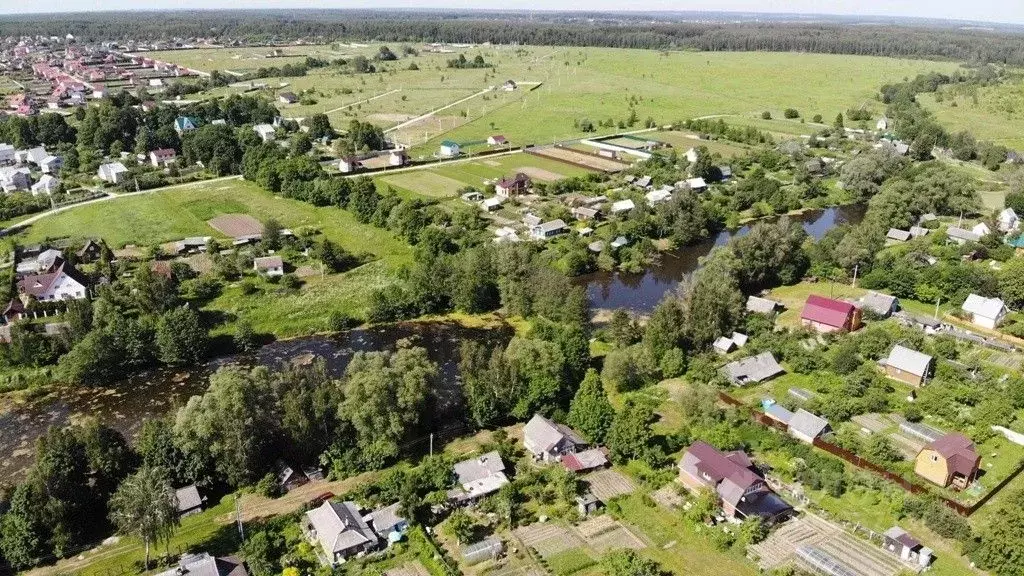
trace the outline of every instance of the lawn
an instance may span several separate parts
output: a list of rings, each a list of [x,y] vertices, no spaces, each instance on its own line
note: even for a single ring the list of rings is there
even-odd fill
[[[434,198],[453,198],[458,190],[467,186],[473,186],[479,189],[504,176],[508,176],[518,171],[524,172],[539,182],[548,182],[567,177],[586,174],[588,171],[581,168],[549,159],[521,153],[457,162],[415,170],[383,175],[376,178],[378,186],[390,186],[399,191]]]
[[[743,552],[735,550],[717,551],[706,536],[698,533],[686,522],[680,512],[674,512],[660,507],[639,492],[618,500],[620,511],[612,515],[637,528],[652,541],[653,545],[640,552],[656,561],[673,574],[685,574],[689,576],[717,576],[726,574],[730,576],[757,575],[757,568],[745,558]]]
[[[644,134],[643,136],[652,140],[668,143],[681,155],[691,148],[706,147],[711,154],[718,153],[724,158],[743,155],[749,148],[743,145],[723,140],[702,140],[694,133],[683,131],[660,131]]]
[[[969,87],[966,91],[962,88],[951,89],[947,86],[942,92],[941,102],[937,101],[936,95],[927,93],[918,95],[918,99],[925,108],[933,112],[941,124],[952,132],[968,130],[979,140],[988,140],[1011,148],[1020,149],[1024,148],[1024,120],[1020,112],[1024,109],[1024,82],[1019,79],[1007,83],[988,87]]]
[[[119,247],[127,244],[152,245],[175,240],[188,236],[221,236],[206,221],[217,215],[236,213],[250,214],[263,222],[274,217],[284,226],[294,230],[315,229],[352,252],[368,253],[393,263],[407,262],[411,257],[411,248],[387,232],[361,223],[346,211],[330,207],[318,207],[296,200],[277,197],[254,184],[239,180],[222,180],[197,184],[166,191],[127,197],[75,208],[40,220],[19,236],[19,241],[30,243],[57,236],[100,237],[112,246]]]

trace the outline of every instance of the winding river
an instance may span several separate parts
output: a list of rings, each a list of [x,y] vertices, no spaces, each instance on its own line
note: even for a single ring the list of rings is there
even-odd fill
[[[186,403],[188,398],[205,391],[208,376],[219,367],[227,364],[279,366],[289,362],[308,362],[317,357],[324,358],[331,373],[340,376],[353,355],[359,351],[393,349],[400,340],[406,339],[425,348],[442,371],[441,386],[433,391],[436,410],[431,410],[433,421],[426,424],[440,428],[451,421],[461,405],[461,396],[457,376],[458,348],[462,339],[497,340],[510,338],[511,329],[468,328],[449,322],[411,322],[356,330],[332,336],[313,336],[271,343],[254,354],[218,358],[189,371],[160,369],[143,372],[108,387],[77,387],[57,388],[46,397],[3,409],[0,419],[0,482],[17,480],[31,463],[35,441],[49,427],[78,422],[88,416],[95,416],[130,437],[136,434],[144,419],[160,416]],[[649,312],[666,292],[699,267],[699,260],[717,246],[725,244],[732,236],[747,234],[749,226],[733,231],[724,231],[707,241],[667,253],[658,264],[641,274],[595,273],[576,280],[586,284],[593,308],[600,309],[623,308],[641,313]],[[838,224],[859,222],[863,215],[863,207],[852,206],[813,211],[790,217],[800,221],[811,236],[818,239]]]

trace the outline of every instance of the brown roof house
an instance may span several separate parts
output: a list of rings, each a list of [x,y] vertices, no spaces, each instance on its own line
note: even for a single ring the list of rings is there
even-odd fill
[[[980,464],[980,457],[970,439],[960,433],[950,433],[928,444],[918,454],[915,461],[915,473],[924,478],[940,486],[964,490],[976,477]]]
[[[851,303],[811,294],[807,299],[801,315],[801,322],[803,326],[811,328],[820,333],[843,331],[856,331],[861,325],[861,311]]]
[[[703,441],[695,441],[684,453],[678,464],[680,481],[691,491],[710,490],[718,496],[723,510],[728,517],[741,519],[750,516],[758,516],[770,522],[786,517],[792,512],[792,508],[768,487],[764,479],[756,472],[750,459],[743,451],[723,453]]]
[[[39,301],[55,301],[71,299],[81,299],[87,297],[87,279],[71,265],[60,258],[52,270],[42,274],[30,274],[21,279],[18,285],[19,293],[24,303],[30,298],[34,298]]]
[[[559,461],[565,454],[572,454],[587,448],[587,443],[580,435],[570,428],[564,425],[556,423],[536,413],[524,428],[524,446],[537,460],[548,461]]]
[[[530,186],[531,182],[529,178],[526,174],[520,172],[511,177],[502,177],[495,185],[495,193],[499,196],[507,198],[512,197],[527,192]]]
[[[186,574],[190,576],[247,576],[248,574],[243,561],[234,556],[214,557],[205,552],[197,554],[185,554],[180,558],[178,566],[157,574],[156,576],[181,576]]]

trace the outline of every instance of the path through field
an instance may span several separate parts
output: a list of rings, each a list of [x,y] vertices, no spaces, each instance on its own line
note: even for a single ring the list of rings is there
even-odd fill
[[[382,98],[401,91],[401,88],[397,88],[389,91],[366,99],[341,106],[325,112],[323,114],[329,114],[378,99]]]

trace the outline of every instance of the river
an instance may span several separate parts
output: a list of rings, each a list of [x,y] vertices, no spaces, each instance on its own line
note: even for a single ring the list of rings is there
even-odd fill
[[[748,225],[733,231],[726,230],[702,242],[664,253],[657,263],[643,273],[631,274],[616,272],[598,272],[578,277],[577,281],[586,285],[591,305],[595,310],[608,310],[623,309],[642,314],[650,313],[666,292],[673,289],[685,278],[699,268],[700,259],[708,255],[716,247],[724,245],[733,237],[746,235],[752,226]],[[792,220],[799,221],[811,237],[819,239],[836,226],[846,223],[857,224],[863,219],[865,209],[861,204],[810,211],[788,216]]]
[[[331,374],[340,377],[355,352],[392,349],[403,339],[425,348],[430,358],[440,366],[440,386],[433,391],[434,410],[429,411],[427,426],[442,429],[461,405],[461,394],[457,377],[458,347],[463,339],[499,341],[511,337],[511,327],[495,329],[469,328],[449,322],[411,322],[354,330],[333,336],[315,336],[279,341],[266,345],[254,354],[218,358],[189,371],[161,369],[145,371],[108,387],[60,387],[45,397],[3,410],[0,419],[0,483],[17,481],[31,463],[36,439],[51,426],[63,426],[93,415],[130,438],[135,435],[145,419],[161,416],[185,404],[191,396],[205,392],[209,375],[221,366],[232,364],[246,366],[264,365],[274,367],[290,362],[308,362],[318,357],[324,359]]]

